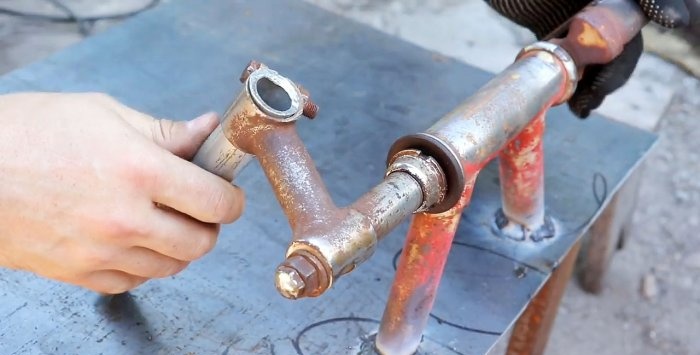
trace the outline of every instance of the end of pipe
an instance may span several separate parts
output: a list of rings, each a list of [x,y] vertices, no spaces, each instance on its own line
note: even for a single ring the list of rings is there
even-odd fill
[[[575,92],[578,84],[579,74],[577,66],[571,55],[561,46],[550,42],[541,41],[525,47],[517,56],[516,61],[529,57],[538,56],[544,60],[553,60],[558,63],[565,75],[565,82],[563,90],[558,100],[553,104],[558,105],[567,102]],[[551,56],[551,58],[544,58],[543,56]]]
[[[445,178],[446,190],[441,201],[427,211],[429,213],[441,213],[449,210],[458,203],[466,185],[465,173],[459,156],[449,144],[432,135],[425,133],[420,133],[399,138],[391,147],[387,158],[387,166],[390,166],[393,161],[395,156],[402,151],[415,149],[420,151],[435,160],[444,174]]]

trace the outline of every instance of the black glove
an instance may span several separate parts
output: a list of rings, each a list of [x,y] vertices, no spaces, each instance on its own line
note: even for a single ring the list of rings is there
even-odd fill
[[[624,47],[623,53],[610,63],[603,65],[592,65],[587,67],[575,93],[568,102],[569,106],[573,113],[582,118],[588,117],[591,111],[599,107],[607,96],[625,84],[634,70],[643,51],[643,39],[640,33]],[[516,23],[529,29],[534,32],[538,39],[544,38],[589,4],[591,0],[486,0],[490,6],[502,15]],[[637,0],[645,14],[653,21],[667,28],[672,28],[688,26],[693,20],[699,21],[691,16],[700,16],[700,0]]]

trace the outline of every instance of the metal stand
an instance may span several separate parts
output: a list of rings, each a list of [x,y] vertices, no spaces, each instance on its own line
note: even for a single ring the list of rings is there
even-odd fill
[[[580,246],[580,241],[570,250],[568,255],[552,274],[549,279],[528,306],[515,325],[506,355],[543,355],[553,324],[556,317],[559,305],[571,276]]]

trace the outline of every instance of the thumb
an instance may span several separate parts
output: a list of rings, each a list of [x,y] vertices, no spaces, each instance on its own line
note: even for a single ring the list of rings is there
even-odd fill
[[[217,126],[219,122],[218,117],[216,113],[208,113],[189,121],[174,121],[163,119],[154,119],[150,128],[153,142],[177,156],[190,161],[200,147]]]

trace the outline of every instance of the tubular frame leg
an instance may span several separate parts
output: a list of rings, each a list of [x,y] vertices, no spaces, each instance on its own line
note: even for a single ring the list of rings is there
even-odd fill
[[[502,208],[497,212],[495,225],[499,234],[512,239],[540,241],[554,236],[554,224],[545,216],[544,199],[544,161],[543,138],[545,127],[545,118],[546,110],[536,115],[520,134],[508,143],[499,155],[499,170],[501,189]]]
[[[507,350],[506,355],[540,355],[544,353],[558,309],[559,305],[572,274],[581,243],[577,242],[555,271],[551,275],[549,279],[531,302],[515,324]]]
[[[544,221],[544,156],[542,140],[545,126],[545,114],[540,112],[525,129],[502,150],[499,156],[499,169],[501,185],[503,210],[509,220],[524,226],[539,227]]]
[[[619,246],[623,245],[630,228],[639,190],[643,168],[641,168],[632,174],[611,200],[600,216],[593,224],[583,240],[582,248],[577,265],[577,275],[582,288],[587,292],[598,295],[602,290],[604,285],[604,280],[615,252]]]
[[[446,212],[439,214],[419,214],[414,217],[401,255],[392,287],[380,326],[376,341],[377,350],[384,355],[403,355],[413,354],[420,344],[423,332],[432,309],[444,268],[463,210],[471,198],[474,180],[470,180],[457,206]]]

